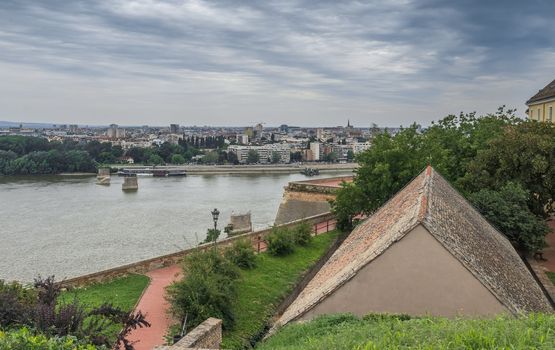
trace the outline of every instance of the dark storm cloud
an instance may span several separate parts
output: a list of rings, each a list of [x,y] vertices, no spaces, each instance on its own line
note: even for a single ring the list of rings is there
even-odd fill
[[[426,122],[449,112],[455,113],[462,109],[491,111],[503,103],[520,107],[528,95],[553,78],[555,67],[555,30],[551,16],[555,11],[555,1],[418,1],[400,0],[385,2],[289,1],[269,2],[120,0],[115,1],[0,1],[0,74],[4,76],[0,91],[6,100],[0,118],[73,120],[130,123],[165,123],[175,121],[183,123],[239,124],[262,118],[270,123],[335,124],[347,116],[360,123],[405,124],[415,120]]]

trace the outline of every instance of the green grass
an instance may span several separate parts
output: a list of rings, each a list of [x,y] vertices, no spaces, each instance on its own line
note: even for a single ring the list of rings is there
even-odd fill
[[[265,330],[269,320],[274,314],[278,305],[292,290],[301,277],[327,250],[337,235],[336,231],[316,236],[309,245],[305,247],[296,246],[295,252],[290,255],[282,257],[274,257],[267,253],[259,254],[257,258],[257,267],[251,270],[242,270],[241,275],[237,283],[237,298],[232,306],[235,316],[235,324],[232,330],[224,331],[221,349],[240,349],[250,346],[251,341],[256,341]]]
[[[546,272],[546,273],[553,284],[555,285],[555,273],[553,272],[549,272],[550,271]]]
[[[451,319],[427,317],[403,321],[392,317],[374,317],[366,320],[362,320],[351,315],[332,315],[320,317],[308,323],[288,325],[256,348],[260,350],[282,350],[301,349],[305,350],[328,349],[358,349],[362,350],[393,349],[432,349],[436,350],[465,349],[555,349],[555,315],[536,314],[520,318],[470,319]]]
[[[102,305],[104,303],[110,303],[126,311],[131,311],[137,302],[143,291],[149,283],[149,277],[142,275],[133,274],[121,278],[117,278],[104,283],[93,284],[84,288],[79,288],[63,292],[59,299],[60,303],[65,303],[72,302],[75,298],[81,303],[89,307],[94,307]]]

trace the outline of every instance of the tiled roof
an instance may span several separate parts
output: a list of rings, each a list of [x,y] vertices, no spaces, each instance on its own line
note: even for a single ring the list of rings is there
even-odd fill
[[[539,90],[539,92],[529,99],[526,103],[528,105],[531,103],[546,99],[553,98],[555,98],[555,80],[553,80],[553,81],[543,88],[543,89]]]
[[[485,220],[445,179],[430,167],[412,181],[369,218],[356,227],[285,312],[275,326],[283,325],[301,316],[353,277],[361,269],[381,254],[391,245],[402,238],[419,224],[424,225],[433,236],[477,278],[509,310],[515,314],[534,311],[549,312],[553,311],[542,291],[508,240]]]

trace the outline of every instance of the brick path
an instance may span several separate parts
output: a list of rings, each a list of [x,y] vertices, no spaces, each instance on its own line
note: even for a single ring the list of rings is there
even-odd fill
[[[152,280],[138,303],[136,310],[139,310],[147,314],[146,319],[151,323],[151,327],[147,328],[140,328],[132,332],[129,337],[130,341],[139,341],[134,345],[136,350],[152,350],[155,346],[165,344],[164,337],[168,328],[172,323],[172,319],[166,314],[169,306],[165,299],[165,288],[174,281],[180,278],[181,270],[180,265],[173,265],[171,266],[151,271],[145,274]]]

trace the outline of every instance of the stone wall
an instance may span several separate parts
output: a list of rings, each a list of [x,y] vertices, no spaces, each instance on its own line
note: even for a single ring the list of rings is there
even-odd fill
[[[347,177],[339,177],[313,180],[290,182],[285,188],[282,200],[276,215],[275,224],[279,225],[284,223],[331,211],[330,201],[335,199],[337,191],[340,189],[339,184],[343,181],[352,181],[352,176]]]
[[[238,234],[252,231],[252,228],[251,213],[249,212],[245,214],[232,214],[230,218],[230,223],[233,227],[232,234]]]
[[[213,318],[209,318],[203,322],[175,344],[171,346],[163,346],[155,348],[158,350],[176,350],[199,349],[219,349],[222,341],[222,321],[219,319]]]
[[[176,264],[180,262],[187,255],[197,249],[206,249],[211,247],[213,243],[208,243],[173,253],[149,259],[102,271],[64,280],[60,284],[64,287],[79,287],[101,282],[135,273],[142,274],[152,270]],[[235,240],[242,239],[249,239],[252,243],[255,249],[265,246],[263,242],[265,237],[271,232],[270,228],[233,236],[216,242],[219,247],[225,247],[231,245]],[[330,212],[325,213],[290,222],[278,226],[283,227],[293,227],[302,222],[308,222],[312,225],[329,221],[335,218]]]

